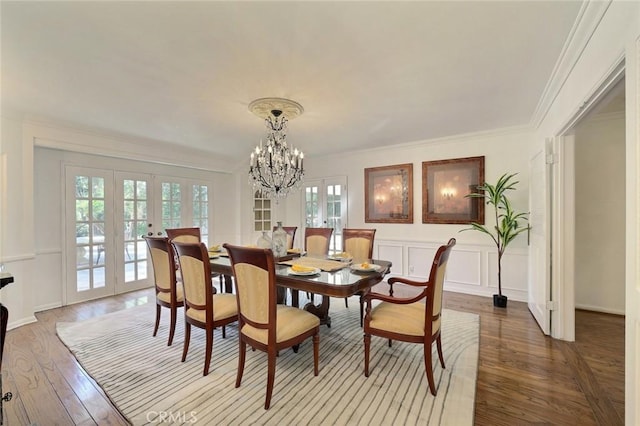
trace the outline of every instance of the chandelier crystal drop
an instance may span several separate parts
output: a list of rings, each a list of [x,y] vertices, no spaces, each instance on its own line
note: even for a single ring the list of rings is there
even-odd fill
[[[250,154],[249,182],[255,190],[260,190],[264,198],[278,199],[286,197],[291,190],[300,188],[304,174],[303,162],[304,156],[302,152],[287,143],[286,134],[288,119],[283,113],[283,109],[274,108],[269,111],[265,119],[267,129],[266,142],[262,140]],[[254,102],[250,106],[250,110],[258,115],[264,115],[264,102],[256,105],[262,99]],[[278,99],[267,98],[267,106],[277,106]],[[302,107],[292,101],[280,100],[295,104],[299,108],[296,115],[302,112]]]

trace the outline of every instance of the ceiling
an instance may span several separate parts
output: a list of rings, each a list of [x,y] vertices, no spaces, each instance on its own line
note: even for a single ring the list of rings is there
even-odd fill
[[[536,108],[583,3],[570,1],[350,2],[0,2],[1,33],[1,107],[39,120],[52,120],[74,126],[194,147],[234,162],[243,161],[265,132],[263,121],[248,111],[249,102],[262,97],[285,97],[301,103],[305,113],[289,123],[289,141],[305,152],[306,157],[531,124]]]

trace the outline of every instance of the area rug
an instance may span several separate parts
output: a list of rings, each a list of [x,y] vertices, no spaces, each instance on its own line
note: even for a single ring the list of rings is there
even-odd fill
[[[363,375],[364,354],[362,329],[359,325],[358,299],[353,299],[347,309],[339,300],[331,310],[332,327],[321,326],[319,376],[313,376],[312,341],[303,342],[297,354],[289,349],[280,353],[277,362],[274,390],[270,410],[264,410],[267,373],[266,353],[248,350],[242,385],[235,389],[238,353],[237,326],[227,326],[227,338],[222,340],[220,330],[215,331],[211,369],[208,376],[202,377],[204,357],[204,332],[193,327],[187,361],[180,363],[184,333],[181,309],[173,345],[167,346],[168,312],[163,310],[163,317],[157,337],[152,337],[155,304],[150,303],[75,323],[57,323],[57,334],[84,368],[104,390],[113,403],[132,424],[261,425],[472,425],[473,421],[479,340],[479,319],[477,315],[449,310],[443,312],[442,338],[446,369],[441,368],[434,348],[435,381],[438,391],[436,398],[430,394],[425,374],[422,345],[396,342],[389,348],[386,339],[372,337],[370,378]]]

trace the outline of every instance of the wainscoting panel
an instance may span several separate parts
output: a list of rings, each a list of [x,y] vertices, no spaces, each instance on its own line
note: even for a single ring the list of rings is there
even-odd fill
[[[478,250],[462,249],[455,247],[451,254],[447,268],[446,282],[465,285],[482,286],[481,274],[482,268],[482,252]]]
[[[497,292],[497,253],[494,246],[490,245],[462,244],[458,243],[454,248],[450,258],[445,281],[445,290],[449,291],[490,297]],[[393,261],[393,266],[390,276],[401,276],[413,280],[422,281],[428,278],[432,260],[438,248],[443,242],[422,241],[394,240],[379,239],[376,243],[375,257]],[[509,247],[508,253],[504,255],[502,272],[503,286],[503,293],[513,300],[522,301],[527,301],[528,275],[528,248]]]
[[[392,262],[391,275],[404,276],[403,252],[404,248],[403,244],[391,243],[379,243],[374,246],[374,258],[387,260]]]
[[[407,246],[408,254],[408,277],[417,278],[421,280],[428,278],[430,271],[433,258],[437,250],[437,247],[431,247]]]
[[[522,253],[518,253],[514,251],[509,251],[504,254],[502,260],[502,289],[504,293],[510,290],[521,291],[527,292],[527,277],[526,272],[528,269],[528,257],[526,252]],[[497,290],[498,285],[497,274],[498,270],[497,261],[497,253],[492,252],[488,254],[488,268],[489,285]],[[522,273],[524,270],[525,274]]]

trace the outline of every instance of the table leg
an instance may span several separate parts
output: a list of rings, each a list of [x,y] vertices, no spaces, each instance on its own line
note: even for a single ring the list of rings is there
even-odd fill
[[[315,305],[311,302],[305,305],[304,309],[309,312],[319,317],[320,319],[320,325],[325,324],[329,327],[331,327],[331,319],[329,316],[329,297],[323,295],[322,300],[320,305]]]
[[[233,284],[232,277],[228,275],[221,275],[221,280],[225,281],[224,282],[224,292],[227,293],[233,293]]]

